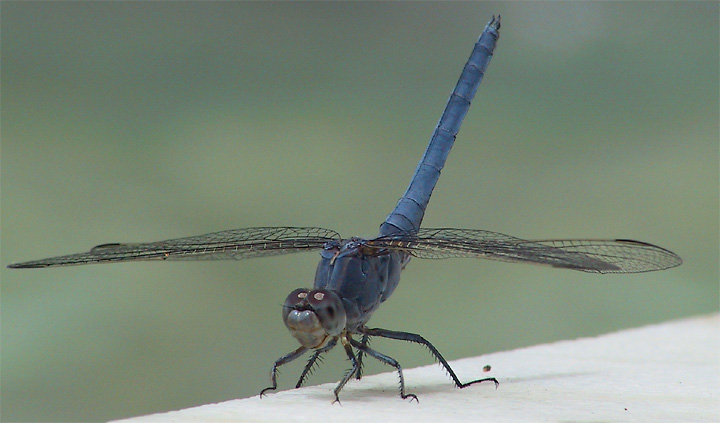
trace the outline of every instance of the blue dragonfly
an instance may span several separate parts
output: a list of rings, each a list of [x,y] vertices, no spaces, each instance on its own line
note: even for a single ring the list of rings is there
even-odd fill
[[[432,192],[464,118],[492,57],[499,36],[500,16],[489,22],[475,45],[406,192],[380,227],[378,236],[372,239],[342,238],[336,231],[314,227],[262,227],[239,229],[150,243],[109,243],[96,246],[88,252],[14,264],[9,268],[41,268],[59,266],[140,260],[237,260],[315,250],[321,255],[312,289],[298,288],[288,295],[282,308],[282,317],[291,334],[301,344],[298,348],[275,361],[271,373],[271,385],[260,394],[277,389],[277,368],[313,351],[295,387],[303,385],[320,358],[340,342],[352,365],[334,389],[335,401],[339,401],[339,393],[352,377],[361,379],[364,357],[369,356],[395,368],[399,376],[399,394],[404,399],[417,400],[417,395],[406,393],[402,368],[396,360],[371,348],[369,342],[372,336],[407,341],[425,346],[444,369],[459,389],[481,382],[499,383],[494,377],[462,382],[439,351],[422,335],[366,326],[374,311],[392,295],[399,282],[400,274],[412,257],[431,259],[469,257],[503,261],[532,263],[593,273],[629,273],[662,270],[680,265],[682,261],[675,253],[654,245],[632,240],[542,240],[530,241],[490,231],[448,228],[422,228],[421,223]]]

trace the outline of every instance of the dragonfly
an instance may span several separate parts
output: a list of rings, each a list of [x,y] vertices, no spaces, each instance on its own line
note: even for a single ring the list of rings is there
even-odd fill
[[[477,41],[405,193],[380,227],[378,236],[370,239],[357,237],[343,238],[336,231],[315,227],[260,227],[228,230],[201,235],[150,243],[108,243],[96,246],[88,252],[8,265],[12,268],[42,268],[60,266],[133,261],[214,260],[236,260],[318,250],[320,257],[312,289],[298,288],[287,296],[282,307],[282,318],[289,332],[301,344],[298,348],[276,360],[270,374],[271,385],[261,391],[260,396],[277,389],[278,368],[310,352],[310,356],[296,384],[296,388],[302,386],[323,355],[340,343],[351,365],[334,389],[334,402],[339,400],[339,393],[351,378],[362,379],[364,357],[368,356],[393,367],[399,376],[399,394],[402,399],[417,400],[417,396],[406,392],[403,371],[397,360],[370,347],[371,338],[376,337],[407,341],[424,346],[448,374],[457,388],[464,388],[482,382],[493,382],[497,388],[499,381],[492,377],[462,382],[436,347],[419,334],[368,327],[368,321],[381,304],[388,300],[398,285],[401,272],[412,259],[475,258],[537,264],[592,273],[630,273],[662,270],[681,265],[681,258],[669,250],[648,243],[625,239],[527,240],[487,230],[420,227],[431,195],[465,116],[491,60],[499,37],[500,16],[492,17]]]

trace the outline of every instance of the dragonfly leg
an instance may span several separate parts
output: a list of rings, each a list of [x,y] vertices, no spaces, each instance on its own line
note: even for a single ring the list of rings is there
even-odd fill
[[[278,367],[282,365],[290,362],[294,360],[302,355],[307,351],[306,347],[301,346],[296,350],[283,356],[276,360],[273,366],[271,373],[271,381],[272,385],[264,389],[260,392],[260,398],[268,391],[277,389],[277,384],[276,379]]]
[[[355,376],[357,380],[360,380],[362,376],[363,364],[363,357],[364,353],[362,350],[358,350],[357,356],[358,368],[357,372],[356,372]],[[366,346],[367,346],[369,342],[370,336],[366,334],[363,334],[363,336],[360,342],[362,344]]]
[[[334,391],[335,399],[332,403],[336,402],[340,403],[338,395],[339,393],[352,376],[358,371],[359,367],[358,362],[355,355],[352,350],[351,343],[357,343],[350,336],[346,334],[341,338],[341,342],[348,357],[348,358],[352,363],[352,367],[345,374],[342,380],[339,382]]]
[[[486,378],[474,380],[466,383],[462,383],[457,376],[448,363],[440,353],[431,343],[421,336],[417,334],[389,330],[385,329],[375,328],[371,329],[367,328],[359,328],[359,332],[369,336],[377,336],[391,339],[402,340],[417,343],[426,347],[434,357],[444,368],[448,373],[457,387],[462,388],[481,382],[491,381],[495,383],[496,388],[500,385],[496,378]]]
[[[329,341],[327,345],[321,348],[315,350],[315,351],[309,359],[296,385],[296,388],[300,388],[305,382],[307,377],[311,374],[317,362],[322,362],[322,358],[321,355],[335,347],[337,342],[337,338],[336,338]]]
[[[404,399],[410,398],[411,402],[413,399],[418,401],[417,395],[412,394],[405,394],[405,387],[404,378],[400,364],[394,359],[370,348],[364,343],[356,341],[350,338],[349,340],[352,346],[353,346],[362,352],[388,365],[395,367],[398,372],[400,383],[400,396]]]

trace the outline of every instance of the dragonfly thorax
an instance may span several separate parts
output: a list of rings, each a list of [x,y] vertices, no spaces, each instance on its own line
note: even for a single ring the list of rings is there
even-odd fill
[[[304,289],[295,289],[286,299],[283,308],[283,320],[292,335],[306,348],[322,348],[330,339],[339,336],[346,327],[346,316],[345,309],[340,298],[333,291],[325,289],[312,290]]]

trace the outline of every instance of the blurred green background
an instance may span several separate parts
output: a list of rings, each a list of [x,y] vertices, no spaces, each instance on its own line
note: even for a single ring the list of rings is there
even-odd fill
[[[254,395],[267,385],[273,359],[297,347],[280,320],[280,304],[292,289],[311,285],[318,256],[305,254],[237,262],[138,263],[39,270],[7,270],[8,263],[82,251],[104,242],[152,241],[248,226],[324,226],[348,235],[372,236],[404,190],[474,43],[493,13],[504,16],[498,48],[434,194],[424,224],[499,231],[524,238],[631,238],[659,244],[680,254],[686,262],[677,269],[649,274],[604,276],[526,266],[468,260],[412,261],[392,299],[374,315],[372,325],[424,334],[449,360],[718,311],[718,2],[463,3],[2,2],[2,331],[2,420],[102,421]],[[378,340],[373,345],[409,368],[432,363],[430,355],[415,345]],[[335,350],[309,383],[337,381],[347,367],[342,351]],[[303,363],[286,367],[280,377],[281,388],[293,387]],[[390,370],[369,362],[368,373]],[[504,369],[492,369],[502,383]]]

